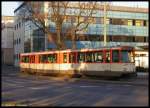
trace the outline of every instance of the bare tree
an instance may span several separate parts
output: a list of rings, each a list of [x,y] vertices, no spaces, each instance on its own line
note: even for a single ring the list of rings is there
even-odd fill
[[[62,29],[64,21],[65,20],[67,20],[66,16],[68,16],[67,10],[71,9],[73,10],[73,14],[71,16],[76,18],[76,19],[75,23],[71,18],[71,26],[68,27],[70,28],[66,28],[66,33],[70,34],[72,42],[72,48],[75,49],[76,47],[76,33],[80,31],[86,30],[86,29],[91,21],[92,20],[92,16],[96,7],[96,2],[76,2],[75,4],[76,6],[74,7],[70,6],[71,2],[47,2],[48,7],[48,11],[45,12],[41,11],[42,7],[42,2],[28,2],[26,1],[24,6],[25,6],[24,10],[23,11],[21,14],[25,16],[23,16],[19,15],[26,20],[30,20],[31,21],[47,35],[48,39],[49,42],[53,42],[57,47],[57,49],[66,49],[65,40],[62,34]],[[50,20],[55,23],[56,29],[56,36],[53,36],[53,34],[50,30],[49,26],[46,25],[47,20]],[[84,20],[81,20],[82,19]]]
[[[73,11],[76,18],[76,22],[74,23],[73,19],[71,22],[71,28],[70,26],[69,31],[71,31],[72,43],[72,49],[76,49],[76,40],[77,36],[76,38],[76,33],[82,31],[86,31],[87,28],[90,23],[93,22],[93,18],[92,15],[95,14],[95,11],[94,11],[97,7],[96,3],[98,2],[78,2],[77,5],[78,11],[75,10]],[[73,6],[72,10],[74,8]]]

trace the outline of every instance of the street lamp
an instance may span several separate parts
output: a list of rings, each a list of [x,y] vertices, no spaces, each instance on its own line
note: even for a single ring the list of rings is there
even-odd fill
[[[104,3],[104,46],[108,45],[107,44],[106,40],[107,42],[106,35],[106,31],[107,33],[106,28],[107,30],[106,25],[107,14],[106,11],[106,5],[107,5],[105,1]]]
[[[29,29],[30,33],[30,52],[34,51],[33,50],[33,47],[32,49],[33,45],[31,33],[31,25],[29,26],[30,30]],[[31,23],[30,22],[30,24],[31,24]]]

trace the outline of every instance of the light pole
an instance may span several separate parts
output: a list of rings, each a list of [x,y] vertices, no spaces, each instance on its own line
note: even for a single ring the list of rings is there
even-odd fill
[[[32,39],[33,41],[31,34],[31,25],[28,27],[30,28],[29,32],[30,30],[30,52],[34,51],[33,50],[33,43]],[[29,23],[31,24],[31,22]]]
[[[107,33],[106,28],[107,30],[106,25],[107,14],[106,11],[106,5],[107,5],[105,1],[104,3],[104,46],[108,45],[107,44],[106,31]]]
[[[49,23],[48,25],[49,22],[48,21],[47,13],[48,15],[49,7],[49,2],[44,2],[44,10],[45,16],[44,14],[45,18],[44,16],[45,20],[44,18],[45,23],[45,27],[48,27]],[[47,48],[48,43],[47,40],[48,35],[45,31],[44,35],[45,37],[45,51],[46,51],[48,47]]]

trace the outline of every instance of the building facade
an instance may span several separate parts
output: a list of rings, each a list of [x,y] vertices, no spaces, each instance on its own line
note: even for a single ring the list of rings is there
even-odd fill
[[[22,3],[19,8],[19,9],[14,11],[15,16],[14,27],[15,32],[14,33],[14,66],[19,66],[19,54],[24,52],[24,44],[25,30],[25,23],[24,18],[23,20],[21,16],[20,18],[20,16],[24,7],[23,8]]]
[[[148,34],[149,26],[148,9],[146,8],[135,8],[131,7],[115,6],[110,6],[107,10],[107,20],[106,24],[107,32],[106,31],[107,37],[107,46],[120,45],[141,46],[148,46],[149,35]],[[89,25],[86,31],[77,32],[76,37],[76,45],[77,49],[86,48],[98,48],[103,46],[104,34],[104,14],[103,5],[98,5],[98,8],[93,11],[95,11],[93,15],[92,16],[92,21]],[[26,21],[25,23],[24,21],[24,30],[22,27],[22,31],[20,35],[18,34],[19,37],[15,37],[16,40],[20,37],[23,41],[22,42],[21,50],[19,51],[16,47],[18,46],[15,46],[15,54],[18,54],[22,52],[45,51],[44,50],[56,49],[55,48],[57,47],[48,41],[46,35],[37,27],[30,21]],[[68,48],[71,48],[71,37],[67,37],[65,33],[66,28],[71,27],[70,24],[72,20],[74,24],[77,22],[77,18],[75,14],[75,12],[79,10],[78,9],[75,5],[70,5],[67,10],[66,13],[66,20],[64,20],[62,29],[63,33],[62,37],[63,36],[66,36],[66,39],[65,44],[66,42]],[[47,7],[47,2],[33,2],[41,5],[38,8],[40,13],[44,13]],[[51,32],[55,34],[56,32],[56,26],[50,17],[48,21],[48,25]],[[17,8],[15,12],[20,11],[23,6],[24,2],[19,8]],[[86,19],[86,18],[85,14],[81,19],[82,20]],[[16,20],[16,24],[20,21]],[[24,33],[25,35],[22,34]]]
[[[14,61],[12,60],[14,60],[13,55],[13,49],[14,49],[13,45],[14,31],[14,17],[12,16],[2,16],[2,39],[1,37],[2,41],[1,39],[2,53],[2,57],[1,55],[2,59],[2,63],[8,65],[13,65]]]

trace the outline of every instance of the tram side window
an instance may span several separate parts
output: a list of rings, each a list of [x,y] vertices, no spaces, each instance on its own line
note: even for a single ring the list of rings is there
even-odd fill
[[[48,62],[51,63],[56,63],[56,58],[57,60],[56,55],[57,54],[48,54]]]
[[[31,56],[30,58],[30,62],[33,63],[35,62],[35,56]]]
[[[115,62],[119,62],[119,50],[113,50],[112,53],[112,61]]]
[[[121,52],[121,60],[123,63],[134,62],[134,57],[132,52],[131,51],[123,50]]]
[[[76,59],[76,57],[75,53],[70,53],[69,56],[69,63],[75,63]]]
[[[26,63],[29,63],[29,56],[27,56],[25,60]]]
[[[29,56],[23,56],[22,58],[22,62],[25,63],[29,63]]]
[[[87,52],[86,55],[86,62],[94,62],[94,53],[92,52]]]
[[[95,62],[99,62],[102,63],[103,61],[103,52],[101,51],[99,52],[95,52]]]
[[[40,63],[47,63],[49,61],[47,59],[47,55],[40,55]]]
[[[53,54],[53,59],[54,57],[53,62],[54,63],[58,62],[57,61],[57,54]]]
[[[25,61],[25,57],[23,55],[21,58],[21,62],[24,62]]]
[[[132,51],[129,52],[130,58],[130,62],[135,62],[134,52]]]
[[[109,63],[110,61],[110,51],[106,51],[106,63]]]
[[[63,63],[67,63],[67,53],[64,53],[63,56]]]
[[[81,52],[79,53],[78,54],[78,61],[79,63],[84,62],[85,62],[85,53]]]

